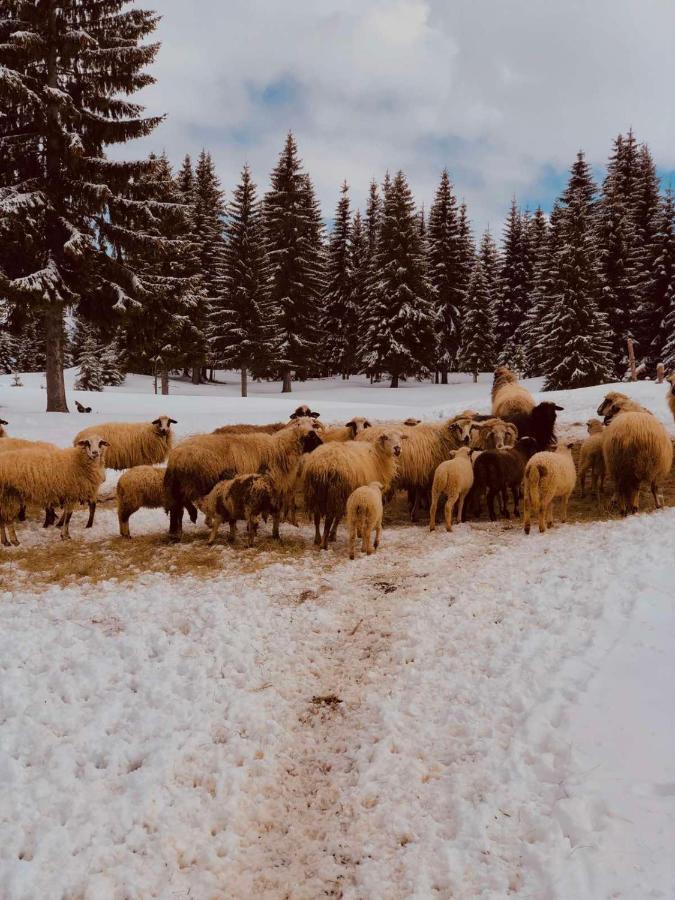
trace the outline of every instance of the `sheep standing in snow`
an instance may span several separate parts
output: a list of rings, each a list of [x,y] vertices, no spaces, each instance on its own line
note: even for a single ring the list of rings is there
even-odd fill
[[[598,407],[597,414],[603,417],[606,426],[612,418],[620,412],[640,412],[652,415],[651,411],[630,398],[626,395],[620,392],[609,392]]]
[[[669,384],[667,396],[667,400],[669,408],[675,420],[675,373],[668,376],[666,380]]]
[[[472,461],[472,450],[467,447],[462,447],[455,451],[451,451],[449,459],[441,463],[437,468],[433,480],[430,511],[430,521],[429,530],[434,532],[436,525],[436,517],[438,505],[441,497],[445,495],[444,514],[446,526],[446,531],[451,532],[454,503],[458,504],[457,521],[462,522],[462,515],[465,499],[473,484],[474,479]]]
[[[0,537],[4,546],[8,545],[6,525],[13,545],[19,544],[13,525],[21,509],[31,504],[49,509],[64,506],[64,518],[61,536],[63,540],[69,538],[69,524],[73,509],[79,502],[95,502],[99,488],[105,479],[104,458],[107,441],[93,435],[80,441],[75,448],[52,450],[22,450],[0,455]]]
[[[247,434],[260,433],[273,434],[287,427],[294,422],[303,418],[319,419],[319,413],[311,411],[310,407],[306,405],[298,406],[289,418],[289,421],[255,425],[246,423],[230,424],[218,427],[211,433],[218,434]]]
[[[229,536],[232,543],[236,542],[236,521],[246,520],[249,547],[253,546],[258,527],[258,518],[262,517],[266,522],[270,515],[273,519],[273,537],[279,538],[279,524],[281,509],[277,492],[273,480],[267,475],[247,474],[218,482],[203,501],[203,508],[211,529],[207,543],[211,544],[215,541],[220,525],[226,520],[229,524],[230,532]]]
[[[535,408],[535,403],[531,393],[524,387],[518,383],[517,376],[505,366],[500,366],[494,372],[491,396],[492,402],[492,416],[499,418],[504,418],[518,414],[528,414]]]
[[[597,498],[604,489],[605,469],[602,446],[605,427],[601,420],[594,418],[587,420],[588,437],[582,442],[579,453],[579,472],[580,494],[583,498],[585,494],[586,475],[590,472],[591,476],[591,490]]]
[[[537,452],[530,459],[525,467],[524,482],[524,529],[526,534],[530,534],[531,514],[538,515],[539,529],[543,534],[553,523],[553,504],[556,499],[561,499],[561,509],[560,522],[566,522],[568,502],[576,482],[576,471],[571,452],[572,445],[559,445],[555,452],[549,451]]]
[[[656,508],[663,507],[663,498],[659,488],[660,483],[668,477],[672,466],[673,456],[672,442],[663,424],[650,411],[634,411],[634,402],[627,399],[616,399],[605,414],[605,421],[609,423],[602,444],[605,467],[608,475],[614,480],[616,493],[622,515],[638,511],[640,486],[643,482],[650,485]]]
[[[385,492],[389,489],[396,475],[403,437],[400,432],[391,431],[380,434],[374,442],[353,441],[344,443],[330,443],[319,448],[305,461],[303,473],[303,488],[306,513],[314,517],[315,531],[315,544],[327,551],[329,538],[334,539],[340,520],[345,515],[347,501],[351,493],[357,488],[376,481],[382,483]],[[322,517],[325,521],[323,536],[320,529]]]
[[[120,533],[122,537],[130,538],[129,523],[130,516],[142,508],[158,509],[166,507],[166,497],[164,487],[165,467],[137,466],[123,473],[116,486],[117,505]],[[196,522],[197,516],[197,510],[193,504],[189,503],[185,506],[192,522]]]
[[[474,465],[474,483],[470,498],[476,508],[476,513],[480,514],[480,505],[483,494],[487,491],[487,506],[491,521],[495,521],[494,499],[499,497],[501,501],[501,513],[505,518],[509,518],[508,505],[508,490],[511,489],[514,505],[514,515],[519,516],[519,505],[521,486],[527,461],[538,451],[537,442],[531,437],[518,438],[514,447],[501,450],[488,450],[480,454]]]
[[[381,539],[383,514],[382,491],[382,482],[372,482],[367,485],[356,488],[350,495],[347,501],[346,512],[349,537],[349,556],[352,561],[355,557],[357,535],[362,541],[362,552],[370,555],[378,548]],[[375,531],[375,537],[371,546],[372,531]]]

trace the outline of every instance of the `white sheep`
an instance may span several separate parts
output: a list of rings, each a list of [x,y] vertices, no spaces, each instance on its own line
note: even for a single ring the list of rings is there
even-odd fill
[[[148,423],[112,422],[89,426],[78,433],[72,442],[75,446],[83,439],[94,434],[108,442],[109,447],[106,453],[106,469],[122,470],[142,465],[156,465],[164,463],[172,447],[173,439],[172,424],[176,424],[176,420],[163,415]]]
[[[69,524],[73,509],[79,502],[94,502],[100,486],[105,479],[104,456],[107,441],[93,435],[80,441],[76,447],[56,450],[22,450],[0,455],[0,537],[4,545],[9,546],[5,526],[7,526],[12,544],[19,545],[13,524],[22,509],[31,504],[50,509],[63,505],[64,515],[61,538],[69,539]]]
[[[432,489],[429,531],[435,531],[437,509],[441,496],[445,495],[444,514],[447,532],[452,532],[452,520],[454,504],[458,503],[457,521],[461,523],[465,498],[473,485],[474,478],[473,473],[472,456],[474,452],[466,446],[450,453],[448,460],[440,464],[435,471]]]
[[[380,543],[382,531],[383,505],[382,500],[382,483],[378,481],[356,488],[350,495],[347,501],[346,512],[349,537],[349,556],[352,561],[355,557],[355,549],[357,536],[362,539],[362,551],[369,555],[377,549]],[[371,537],[374,529],[375,533],[374,541],[371,547]]]
[[[561,522],[566,522],[569,498],[576,483],[576,471],[571,451],[572,443],[567,445],[559,444],[556,451],[542,451],[534,454],[529,460],[525,468],[524,483],[524,529],[526,534],[530,534],[531,513],[538,514],[539,529],[543,534],[553,523],[553,500],[561,498]]]
[[[343,426],[338,426],[325,428],[319,432],[323,443],[338,442],[343,442],[353,440],[366,429],[371,427],[371,423],[366,418],[355,416]]]

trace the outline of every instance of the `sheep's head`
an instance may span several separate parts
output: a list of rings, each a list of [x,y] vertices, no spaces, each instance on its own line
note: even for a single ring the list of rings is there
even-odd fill
[[[6,432],[5,431],[4,426],[10,424],[5,420],[0,419],[0,437],[2,437],[6,436]]]
[[[448,430],[458,443],[464,445],[469,445],[472,438],[472,427],[474,424],[469,416],[458,416],[448,422]]]
[[[597,416],[606,417],[611,406],[619,400],[628,400],[629,398],[624,394],[620,392],[609,392],[602,401],[597,410]]]
[[[527,459],[529,460],[539,449],[536,439],[530,436],[525,436],[517,440],[514,445],[514,449]]]
[[[303,404],[296,408],[296,410],[288,417],[292,420],[306,418],[318,419],[320,417],[320,413],[311,410],[310,406]]]
[[[353,419],[346,423],[346,427],[350,428],[352,432],[352,437],[354,438],[365,429],[372,427],[370,422],[363,417],[354,417]]]
[[[386,451],[388,455],[392,455],[395,457],[399,457],[402,451],[402,441],[408,439],[406,435],[403,435],[399,432],[394,431],[390,432],[387,432],[379,436],[378,441],[379,445]]]
[[[478,434],[479,436],[479,445],[486,449],[495,449],[499,450],[511,447],[515,444],[518,436],[518,431],[515,425],[497,419],[495,420],[486,422],[479,426]]]
[[[303,453],[310,453],[317,447],[323,443],[319,433],[322,427],[318,421],[304,417],[299,417],[293,424],[294,429],[298,435],[298,439]]]
[[[103,459],[105,450],[109,445],[109,443],[95,435],[82,439],[77,442],[77,446],[83,450],[87,457],[91,460]]]
[[[448,457],[450,460],[455,459],[468,458],[470,461],[471,455],[474,451],[473,449],[467,446],[463,446],[455,450],[449,452]]]
[[[675,398],[675,372],[666,378],[666,381],[669,382],[670,387],[669,388],[669,394]]]
[[[172,424],[177,424],[177,421],[167,416],[161,416],[151,422],[155,427],[155,433],[160,436],[166,436],[170,434],[170,428]]]
[[[558,405],[550,401],[545,401],[536,405],[531,413],[531,419],[536,433],[542,437],[547,437],[549,440],[553,438],[553,433],[558,411],[563,411],[564,407]]]
[[[413,427],[421,423],[422,420],[413,417],[409,417],[402,423],[408,427]]]
[[[597,434],[602,432],[604,428],[603,422],[596,418],[592,418],[586,421],[587,431],[589,435]]]

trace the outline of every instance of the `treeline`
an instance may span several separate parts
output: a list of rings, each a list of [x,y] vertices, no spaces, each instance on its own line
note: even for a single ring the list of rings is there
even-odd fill
[[[158,45],[142,43],[156,25],[154,13],[103,9],[93,0],[64,5],[59,16],[16,0],[0,23],[0,93],[6,113],[0,120],[0,369],[46,368],[49,409],[65,409],[62,367],[73,361],[80,367],[79,385],[96,390],[122,376],[120,369],[158,374],[167,392],[169,372],[182,371],[197,382],[224,368],[241,370],[243,394],[249,377],[281,379],[287,391],[295,378],[363,373],[379,378],[435,377],[444,383],[452,370],[479,372],[505,362],[527,375],[545,375],[547,389],[576,387],[624,377],[627,340],[631,336],[642,371],[651,376],[657,362],[675,368],[675,249],[673,196],[661,192],[651,153],[630,133],[616,138],[602,184],[597,186],[581,152],[571,167],[569,181],[549,216],[512,205],[499,244],[488,231],[475,241],[468,213],[444,171],[428,214],[419,209],[403,171],[371,184],[365,210],[352,210],[347,184],[343,184],[328,235],[310,175],[303,167],[293,135],[289,134],[263,195],[245,166],[238,185],[226,198],[210,155],[204,151],[194,165],[188,156],[176,173],[164,155],[133,163],[110,161],[103,148],[149,133],[159,121],[125,98],[153,79],[144,71]]]

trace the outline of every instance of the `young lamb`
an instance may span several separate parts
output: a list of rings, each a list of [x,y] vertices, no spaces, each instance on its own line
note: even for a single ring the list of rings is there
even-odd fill
[[[675,420],[675,374],[672,374],[667,377],[666,381],[670,383],[669,384],[667,395],[667,400],[669,408]]]
[[[105,479],[104,456],[108,443],[96,435],[80,440],[75,448],[52,450],[23,450],[0,455],[0,537],[4,546],[9,545],[4,527],[7,526],[12,544],[18,545],[13,523],[24,506],[34,504],[50,510],[63,505],[64,521],[61,535],[62,539],[69,539],[69,524],[73,509],[79,502],[94,502],[100,486]]]
[[[349,558],[354,561],[357,535],[362,539],[362,552],[371,555],[378,547],[381,539],[383,511],[382,494],[383,483],[375,481],[355,489],[350,495],[347,501],[346,510],[349,539]],[[375,530],[375,538],[371,547],[372,530]]]
[[[167,464],[165,483],[168,509],[170,513],[170,534],[173,540],[181,540],[183,511],[188,501],[193,503],[210,492],[217,482],[241,474],[248,474],[265,471],[272,476],[277,490],[287,507],[292,502],[299,466],[303,453],[309,453],[322,443],[316,431],[316,422],[306,417],[299,417],[298,421],[274,434],[259,433],[251,434],[202,434],[186,439],[171,451]]]
[[[608,475],[614,480],[616,493],[622,515],[638,511],[640,485],[644,482],[650,485],[656,508],[663,507],[663,498],[658,485],[668,477],[672,466],[673,456],[672,442],[663,424],[649,411],[633,411],[633,401],[615,400],[604,418],[609,421],[602,445],[605,467]]]
[[[587,472],[591,473],[591,489],[594,495],[599,498],[604,489],[605,470],[603,452],[602,447],[605,427],[602,421],[592,417],[586,423],[589,436],[582,442],[579,453],[579,471],[580,493],[581,497],[585,497],[585,485]]]
[[[446,531],[452,532],[452,519],[454,504],[458,504],[457,519],[461,523],[465,499],[473,484],[474,480],[472,461],[472,455],[474,451],[467,447],[462,447],[455,451],[451,451],[449,459],[441,463],[435,471],[432,488],[429,531],[435,531],[437,509],[441,496],[445,496],[443,512],[446,525]]]
[[[305,461],[303,469],[303,488],[305,509],[308,515],[313,515],[315,527],[315,544],[327,551],[329,538],[334,539],[340,520],[344,516],[348,498],[355,489],[375,481],[381,482],[386,493],[396,476],[398,460],[401,455],[401,444],[404,437],[399,431],[381,433],[374,442],[353,441],[344,443],[330,443],[319,448]],[[325,519],[323,539],[320,532],[321,518]]]
[[[553,501],[558,498],[562,500],[560,521],[564,523],[567,517],[568,502],[576,482],[576,471],[571,452],[572,444],[558,446],[556,451],[537,452],[532,456],[525,467],[524,484],[524,532],[529,535],[531,524],[531,514],[538,515],[539,531],[543,533],[553,524]]]
[[[507,501],[508,489],[510,488],[514,504],[514,515],[519,516],[519,505],[521,489],[525,468],[528,461],[538,450],[536,441],[530,437],[519,438],[512,448],[501,450],[486,450],[474,462],[474,483],[470,502],[476,502],[480,513],[480,500],[486,490],[488,511],[491,521],[495,521],[494,499],[499,496],[501,503],[501,513],[504,517],[509,518]]]
[[[218,482],[203,501],[203,508],[211,528],[207,543],[212,544],[216,539],[220,525],[227,520],[230,529],[229,538],[233,544],[236,540],[236,522],[241,519],[246,521],[249,547],[253,546],[258,527],[258,519],[261,515],[266,522],[270,515],[273,519],[273,537],[279,538],[279,523],[281,509],[273,480],[267,475],[247,474]]]
[[[166,501],[164,486],[165,467],[137,466],[124,472],[118,481],[116,490],[118,517],[121,537],[130,538],[129,523],[130,516],[142,508],[156,509],[165,507]],[[190,502],[186,507],[192,523],[196,522],[197,516],[197,508]]]
[[[492,415],[496,417],[506,419],[511,416],[518,415],[526,415],[532,412],[535,406],[534,399],[529,391],[518,383],[517,376],[505,366],[499,366],[494,373],[491,396],[492,402]]]

